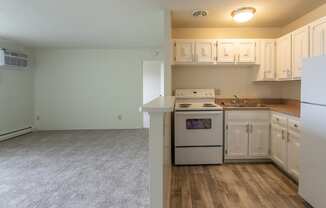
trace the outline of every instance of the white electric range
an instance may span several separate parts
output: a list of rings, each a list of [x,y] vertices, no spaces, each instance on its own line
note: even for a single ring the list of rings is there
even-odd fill
[[[215,103],[215,89],[177,89],[175,93],[176,99],[174,122],[175,132],[174,142],[175,164],[178,165],[189,165],[212,164],[223,164],[223,108]]]

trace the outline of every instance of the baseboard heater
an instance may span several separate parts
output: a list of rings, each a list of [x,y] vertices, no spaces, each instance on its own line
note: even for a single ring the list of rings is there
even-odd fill
[[[9,132],[2,134],[0,134],[0,141],[2,141],[13,138],[19,136],[32,132],[32,127],[28,127],[26,128],[25,128]]]

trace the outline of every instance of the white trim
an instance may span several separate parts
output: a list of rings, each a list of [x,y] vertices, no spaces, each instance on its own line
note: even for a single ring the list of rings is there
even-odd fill
[[[28,127],[26,128],[14,131],[4,134],[1,136],[0,137],[0,141],[2,141],[10,139],[16,137],[29,133],[31,133],[33,129],[32,127]]]

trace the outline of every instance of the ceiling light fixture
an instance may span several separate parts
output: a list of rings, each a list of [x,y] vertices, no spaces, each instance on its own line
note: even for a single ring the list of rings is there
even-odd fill
[[[242,23],[247,22],[253,18],[255,13],[256,13],[256,9],[252,7],[244,7],[233,11],[231,14],[231,15],[236,22]]]

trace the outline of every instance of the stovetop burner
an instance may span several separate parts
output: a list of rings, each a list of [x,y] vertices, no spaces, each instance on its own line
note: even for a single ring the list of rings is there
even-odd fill
[[[203,107],[216,107],[216,105],[214,104],[209,103],[205,103],[204,102]]]
[[[191,106],[191,104],[179,104],[179,107],[183,108],[187,108]]]

